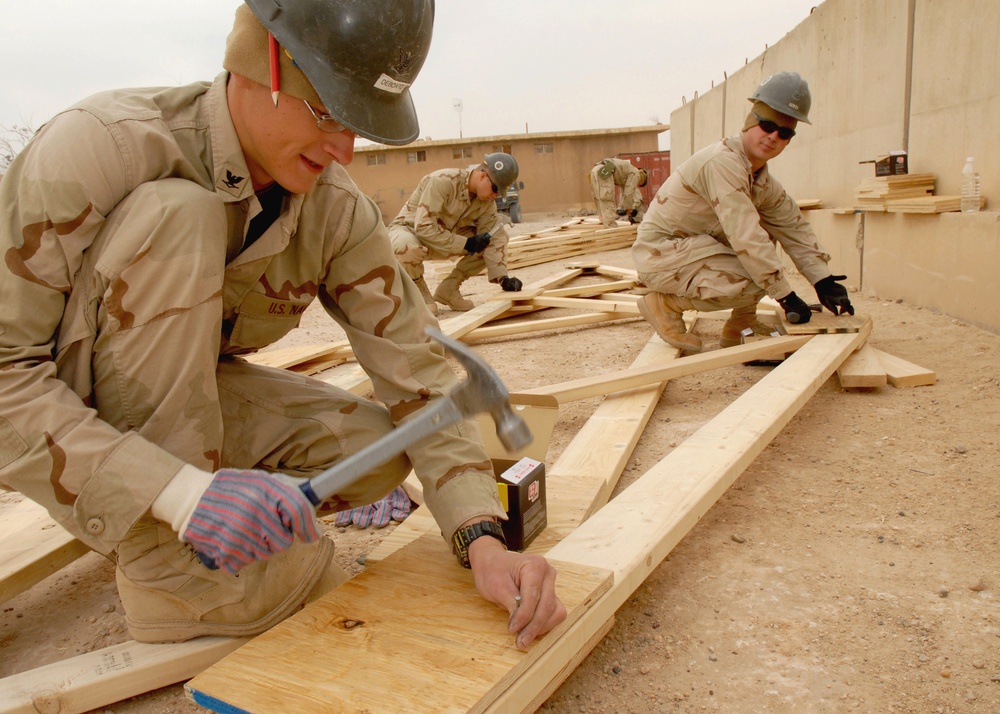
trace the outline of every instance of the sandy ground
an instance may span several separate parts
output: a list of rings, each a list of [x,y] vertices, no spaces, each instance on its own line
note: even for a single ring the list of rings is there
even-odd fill
[[[1000,479],[996,476],[1000,455],[1000,337],[948,317],[865,293],[854,293],[855,307],[875,320],[871,344],[938,373],[935,386],[844,391],[832,377],[618,612],[616,626],[539,710],[552,714],[591,712],[823,712],[1000,713]],[[109,562],[92,553],[0,607],[0,677],[128,639]],[[475,343],[513,391],[626,368],[650,338],[651,327],[639,321]],[[621,479],[619,490],[640,476],[768,371],[767,367],[738,366],[671,381]],[[203,712],[175,685],[101,710],[123,714]],[[353,571],[387,531],[330,528],[341,564]],[[552,464],[599,402],[595,398],[562,406],[546,459]],[[324,343],[340,338],[332,321],[310,308],[301,327],[282,344]],[[499,290],[480,276],[465,284],[465,293],[478,303]],[[632,268],[627,249],[585,257],[587,261]],[[527,283],[561,269],[560,262],[515,271]],[[721,321],[703,321],[699,329],[708,348],[716,348]],[[519,232],[564,222],[564,216],[521,226]],[[18,496],[0,495],[0,516]],[[812,290],[800,280],[795,287],[808,297]],[[429,272],[432,290],[440,278]]]

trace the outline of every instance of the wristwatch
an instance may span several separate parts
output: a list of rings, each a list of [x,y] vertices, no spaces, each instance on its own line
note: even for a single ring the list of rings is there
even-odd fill
[[[460,564],[466,568],[471,568],[468,550],[470,544],[479,537],[486,536],[492,536],[501,542],[506,550],[506,542],[501,525],[494,521],[486,520],[458,529],[453,536],[453,551],[457,557]]]

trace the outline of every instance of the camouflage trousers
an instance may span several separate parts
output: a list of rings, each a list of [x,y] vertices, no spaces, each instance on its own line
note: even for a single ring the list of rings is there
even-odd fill
[[[597,211],[605,227],[612,227],[616,225],[617,216],[616,189],[613,176],[603,177],[599,176],[604,166],[600,163],[591,170],[590,175],[591,188]]]
[[[210,473],[222,467],[260,468],[302,478],[314,475],[394,429],[386,408],[315,379],[282,370],[251,364],[239,358],[219,357],[226,269],[225,215],[221,203],[199,195],[192,201],[190,182],[166,182],[136,192],[114,210],[84,262],[83,276],[90,267],[94,330],[90,355],[77,344],[78,360],[89,357],[88,364],[62,364],[63,375],[81,393],[89,378],[92,404],[100,418],[121,431],[132,430],[179,458]],[[204,568],[170,528],[146,514],[128,531],[115,550],[118,583],[132,636],[143,641],[174,641],[207,634],[244,635],[262,631],[298,608],[316,590],[340,581],[339,567],[331,564],[332,542],[324,538],[317,544],[297,544],[284,553],[232,575]],[[372,503],[401,483],[411,469],[406,457],[396,457],[340,496],[339,509]],[[115,295],[125,293],[137,312],[125,314]],[[137,470],[133,481],[139,485],[148,474]],[[121,488],[126,492],[134,487],[126,481]]]
[[[469,255],[463,251],[459,253],[451,253],[421,242],[413,232],[401,225],[389,225],[388,230],[394,253],[401,266],[410,278],[416,280],[424,276],[424,260],[447,260],[459,256],[454,269],[464,280],[479,274],[485,267],[485,260],[482,254]]]
[[[638,272],[638,278],[652,291],[689,298],[695,309],[705,312],[756,305],[766,294],[751,278],[735,253],[719,253],[704,258],[700,258],[665,270],[650,273]],[[673,243],[696,240],[697,236],[693,239],[675,239]],[[727,249],[721,243],[719,249]]]

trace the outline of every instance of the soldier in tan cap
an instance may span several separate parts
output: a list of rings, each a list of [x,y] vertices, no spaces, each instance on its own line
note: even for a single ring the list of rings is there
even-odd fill
[[[732,308],[732,314],[722,327],[721,347],[739,345],[747,335],[770,335],[773,330],[756,319],[757,304],[766,293],[779,302],[791,323],[810,320],[810,308],[789,286],[776,246],[780,244],[802,274],[813,284],[821,304],[836,314],[854,313],[846,288],[838,282],[847,278],[831,274],[830,259],[796,204],[769,171],[766,163],[780,154],[792,140],[798,120],[807,123],[811,100],[807,83],[795,72],[779,72],[765,79],[749,99],[753,104],[740,134],[709,145],[681,164],[660,188],[640,226],[631,252],[641,281],[651,290],[639,302],[640,311],[666,343],[686,352],[701,352],[701,337],[687,331],[681,315],[684,310],[711,311]]]
[[[428,342],[424,329],[433,323],[414,284],[398,267],[379,212],[342,168],[352,160],[355,135],[394,145],[414,140],[419,128],[409,90],[427,55],[434,21],[432,1],[250,0],[238,9],[221,73],[214,81],[177,87],[112,91],[91,97],[53,118],[18,156],[0,185],[0,290],[4,305],[0,323],[0,483],[41,504],[73,535],[115,562],[118,587],[132,636],[146,642],[179,641],[202,635],[244,636],[262,632],[344,578],[298,484],[377,439],[458,383],[439,346]],[[458,539],[481,595],[512,613],[510,628],[522,648],[566,617],[554,588],[555,571],[543,558],[506,551],[497,521],[504,517],[491,468],[474,423],[468,421],[442,430],[330,500],[334,509],[345,510],[380,499],[400,484],[412,466],[423,483],[425,499],[448,540]],[[269,345],[293,329],[314,298],[344,328],[384,407],[314,379],[249,363],[240,357]]]

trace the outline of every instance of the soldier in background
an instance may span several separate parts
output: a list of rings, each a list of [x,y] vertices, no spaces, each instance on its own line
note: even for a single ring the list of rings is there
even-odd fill
[[[436,315],[438,301],[456,311],[468,311],[475,305],[461,294],[460,287],[464,281],[486,269],[489,282],[499,284],[504,291],[518,292],[523,286],[520,280],[507,274],[507,234],[496,206],[496,201],[518,177],[518,164],[510,154],[495,152],[487,155],[481,164],[462,169],[441,169],[425,176],[388,227],[396,257],[408,275],[414,280],[430,311]],[[424,278],[424,261],[448,259],[460,256],[453,270],[440,284],[432,296]]]
[[[630,161],[606,157],[592,168],[590,174],[591,188],[597,210],[604,227],[612,227],[616,225],[616,216],[629,218],[631,224],[641,220],[642,204],[642,196],[639,188],[646,185],[648,177],[646,170],[635,167]],[[616,204],[616,187],[620,187],[620,199]]]
[[[779,301],[790,323],[805,323],[810,319],[810,307],[790,288],[777,247],[778,243],[813,286],[822,305],[836,314],[854,313],[846,288],[838,283],[847,277],[832,275],[828,263],[832,257],[823,249],[799,208],[766,166],[789,145],[799,121],[807,123],[812,98],[807,83],[795,72],[779,72],[765,79],[749,99],[753,104],[740,134],[712,143],[683,162],[659,189],[639,229],[631,252],[641,281],[651,290],[639,302],[640,311],[666,343],[686,352],[701,352],[701,337],[687,332],[681,315],[684,310],[711,311],[732,308],[732,314],[722,327],[721,347],[740,345],[746,330],[756,335],[769,336],[773,330],[756,319],[757,303],[766,294]]]

